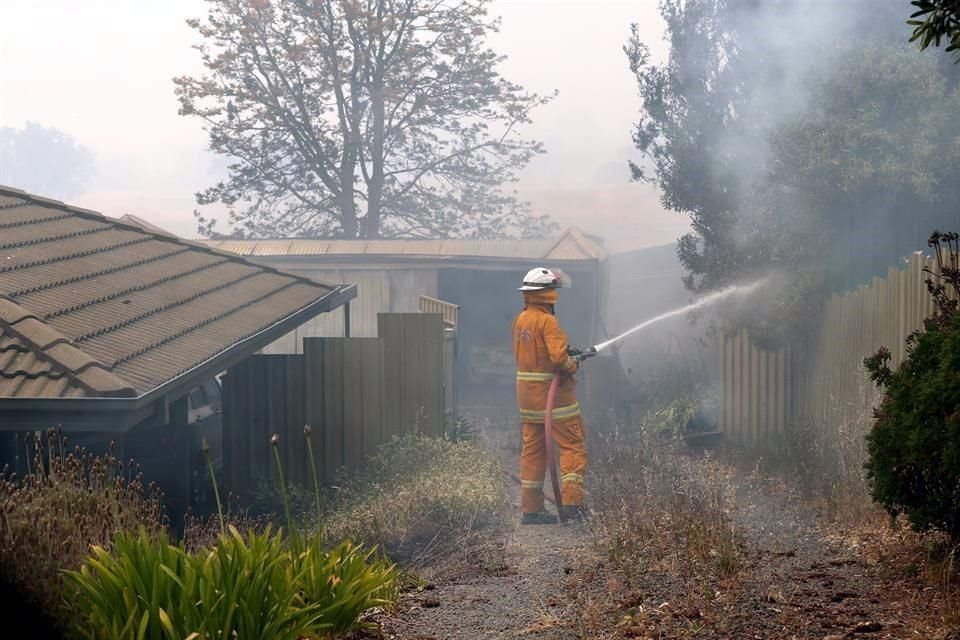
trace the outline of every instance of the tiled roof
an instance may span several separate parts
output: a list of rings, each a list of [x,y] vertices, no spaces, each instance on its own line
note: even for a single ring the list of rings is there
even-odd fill
[[[242,255],[261,257],[310,257],[334,260],[339,257],[362,256],[417,258],[426,259],[468,258],[526,260],[594,260],[606,257],[606,252],[600,244],[573,227],[555,239],[470,240],[451,239],[443,240],[344,240],[310,239],[241,240],[231,239],[204,241],[209,246]]]
[[[139,397],[233,348],[236,344],[316,307],[335,288],[257,265],[235,255],[181,239],[131,221],[118,220],[0,186],[0,397]]]

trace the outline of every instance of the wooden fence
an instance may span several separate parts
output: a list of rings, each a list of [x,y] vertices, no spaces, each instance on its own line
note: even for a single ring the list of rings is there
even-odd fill
[[[863,360],[884,345],[892,351],[892,364],[899,364],[905,356],[904,337],[922,326],[923,320],[933,312],[932,300],[926,289],[924,267],[936,269],[936,261],[917,254],[910,257],[905,269],[890,268],[885,278],[874,278],[872,282],[842,295],[833,295],[826,304],[822,316],[822,328],[814,344],[801,347],[794,345],[775,352],[761,350],[755,346],[745,332],[720,339],[720,428],[728,440],[759,449],[782,447],[785,429],[794,421],[805,420],[820,424],[848,424],[869,409],[877,396],[862,369]]]
[[[309,423],[317,470],[323,480],[331,481],[342,468],[354,469],[377,448],[394,436],[415,431],[436,436],[443,435],[446,423],[444,396],[444,343],[447,339],[441,314],[380,314],[378,338],[305,338],[303,354],[253,356],[228,371],[223,380],[224,477],[229,490],[242,494],[250,490],[258,477],[275,478],[276,470],[270,440],[275,433],[280,439],[277,448],[289,481],[309,486],[311,470],[303,427]]]

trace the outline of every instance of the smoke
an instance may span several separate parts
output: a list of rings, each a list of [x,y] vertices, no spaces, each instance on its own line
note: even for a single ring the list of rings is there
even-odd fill
[[[948,114],[960,107],[960,95],[953,89],[958,73],[945,71],[936,58],[907,44],[910,33],[902,3],[871,0],[816,2],[798,0],[665,0],[661,5],[671,49],[667,65],[653,66],[635,34],[626,51],[639,80],[643,109],[633,138],[650,163],[635,168],[635,176],[649,176],[652,163],[665,205],[692,219],[695,233],[682,239],[678,251],[687,271],[686,282],[693,290],[711,290],[762,276],[772,270],[790,274],[774,298],[750,309],[737,308],[737,318],[723,318],[729,328],[745,328],[771,346],[808,330],[825,291],[844,291],[883,273],[901,257],[923,246],[934,228],[956,224],[960,160],[955,143],[960,127]]]
[[[873,43],[906,44],[910,28],[904,25],[904,4],[895,0],[847,0],[839,3],[811,0],[732,0],[727,3],[735,45],[734,58],[728,63],[736,67],[736,76],[745,79],[741,87],[746,94],[731,115],[738,125],[727,130],[714,150],[713,159],[717,171],[735,171],[745,186],[753,185],[767,173],[770,156],[770,133],[810,109],[813,88],[817,81],[831,74],[839,55],[854,48],[861,48]]]

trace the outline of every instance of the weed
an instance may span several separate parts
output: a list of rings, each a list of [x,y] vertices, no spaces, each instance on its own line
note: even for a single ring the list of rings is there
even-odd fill
[[[446,429],[445,438],[453,443],[464,442],[469,442],[475,440],[475,434],[474,429],[470,421],[465,418],[458,418]]]

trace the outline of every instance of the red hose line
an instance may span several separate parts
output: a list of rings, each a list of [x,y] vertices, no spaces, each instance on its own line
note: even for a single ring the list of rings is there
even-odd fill
[[[555,401],[555,397],[561,375],[558,371],[554,376],[549,389],[545,410],[544,435],[545,439],[547,463],[553,491],[555,503],[560,521],[565,523],[566,519],[564,512],[557,466],[554,451],[554,441],[552,431],[552,413]]]

